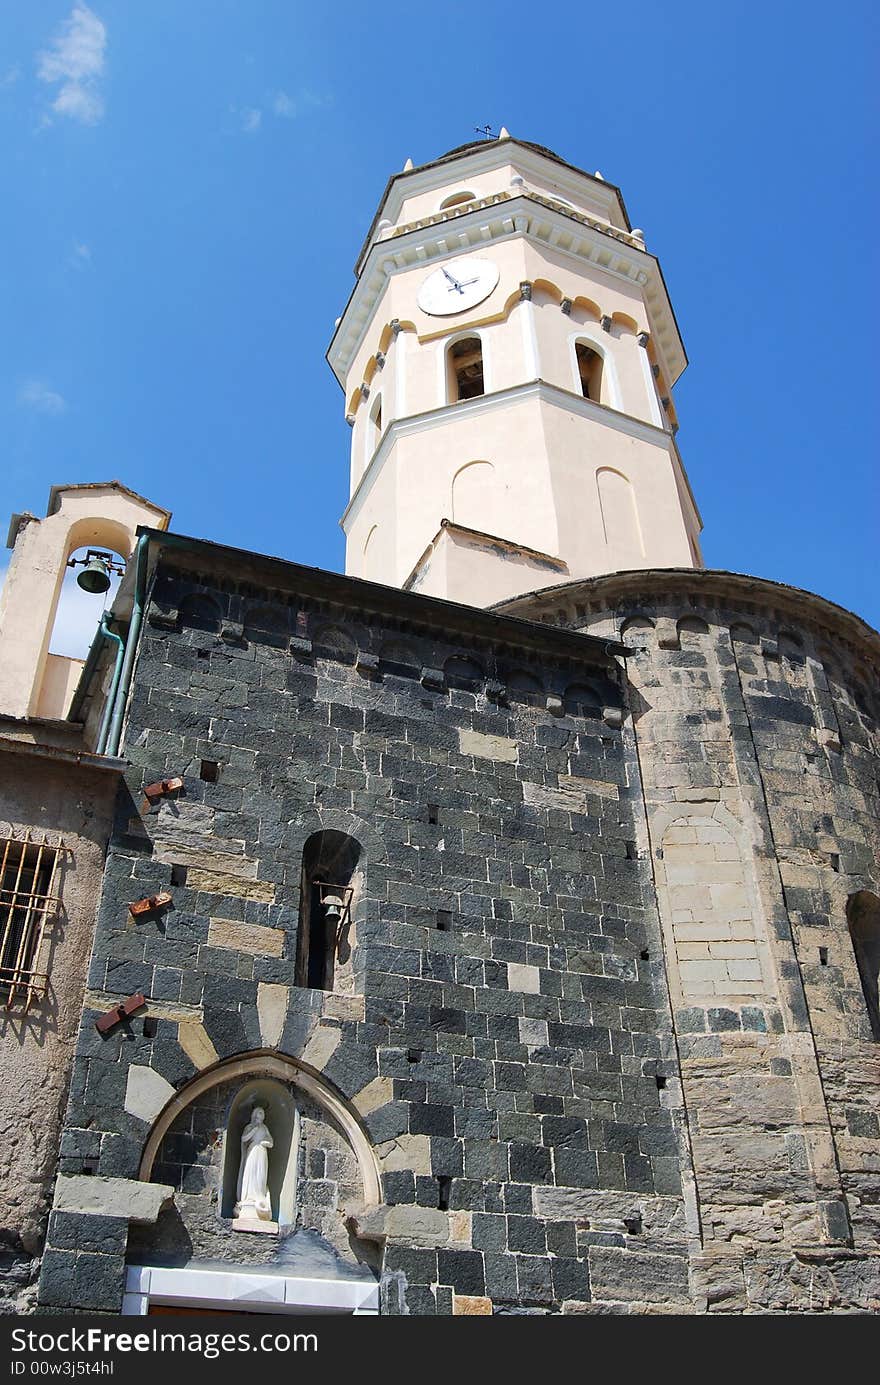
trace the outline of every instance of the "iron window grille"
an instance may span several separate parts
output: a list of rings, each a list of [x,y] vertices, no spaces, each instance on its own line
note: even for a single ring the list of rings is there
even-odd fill
[[[22,839],[0,839],[0,998],[7,1010],[23,1002],[25,1011],[45,996],[48,984],[47,959],[47,925],[56,918],[60,908],[60,901],[55,893],[58,862],[64,845],[53,846],[34,840],[29,833]]]

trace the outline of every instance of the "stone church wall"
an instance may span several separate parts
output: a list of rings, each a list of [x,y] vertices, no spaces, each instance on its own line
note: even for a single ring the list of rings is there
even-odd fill
[[[880,1064],[848,926],[848,899],[877,897],[879,880],[876,637],[854,618],[806,594],[720,573],[658,574],[610,577],[551,596],[512,603],[507,609],[623,639],[631,651],[626,662],[633,737],[642,774],[694,1166],[701,1244],[692,1264],[695,1301],[717,1311],[865,1310],[880,1301],[878,1245]]]
[[[192,1086],[239,1055],[282,1055],[325,1084],[364,1133],[381,1179],[381,1202],[363,1206],[344,1182],[319,1191],[335,1204],[328,1219],[302,1199],[291,1241],[307,1231],[327,1262],[346,1256],[339,1221],[381,1261],[384,1311],[418,1313],[689,1309],[686,1213],[680,1172],[686,1140],[636,759],[624,731],[617,665],[600,643],[280,564],[258,573],[253,555],[212,556],[208,545],[163,553],[145,628],[124,749],[131,762],[111,844],[62,1150],[60,1196],[82,1207],[84,1160],[97,1158],[101,1183],[92,1233],[72,1243],[60,1202],[40,1288],[44,1307],[119,1307],[127,1248],[113,1218],[114,1198],[137,1180],[154,1122]],[[129,1232],[129,1260],[182,1264],[188,1256],[263,1257],[217,1215],[216,1139],[192,1139],[206,1112],[187,1107],[150,1176],[174,1193],[174,1205]],[[334,992],[294,985],[304,845],[319,831],[347,833],[362,849],[343,990]],[[105,1038],[94,1030],[96,1013],[140,990],[147,1008]],[[162,890],[172,894],[172,907],[136,921],[128,904]],[[179,774],[184,790],[146,804],[143,786]],[[223,1102],[215,1096],[209,1126],[216,1133]],[[291,1254],[282,1232],[270,1254]],[[115,1231],[102,1249],[97,1222]]]

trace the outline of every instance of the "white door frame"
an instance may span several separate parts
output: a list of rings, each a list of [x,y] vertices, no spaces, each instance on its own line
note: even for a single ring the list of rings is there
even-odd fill
[[[327,1280],[243,1272],[232,1267],[228,1270],[208,1268],[178,1268],[128,1266],[121,1311],[124,1316],[147,1315],[150,1303],[194,1309],[200,1308],[272,1314],[306,1314],[310,1313],[372,1315],[379,1314],[379,1284],[371,1280]]]

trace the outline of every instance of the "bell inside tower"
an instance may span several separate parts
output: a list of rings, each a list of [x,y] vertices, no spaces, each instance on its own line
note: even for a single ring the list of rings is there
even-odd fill
[[[449,351],[449,393],[451,402],[457,402],[481,396],[485,393],[482,349],[480,339],[476,337],[468,337],[455,342]]]

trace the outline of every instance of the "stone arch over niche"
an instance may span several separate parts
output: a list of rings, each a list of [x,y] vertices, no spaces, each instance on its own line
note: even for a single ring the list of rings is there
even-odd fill
[[[657,881],[673,1006],[728,1007],[741,1010],[759,1006],[774,997],[775,987],[761,904],[750,865],[751,851],[741,825],[721,803],[691,803],[664,809],[653,817],[652,835],[658,846]]]
[[[382,837],[367,821],[352,813],[340,810],[324,810],[313,807],[305,810],[288,824],[283,843],[283,850],[297,859],[301,858],[307,840],[316,833],[334,831],[345,834],[357,840],[363,848],[362,860],[366,859],[370,863],[386,861],[386,849]]]
[[[602,467],[596,471],[596,481],[601,515],[606,545],[614,551],[620,567],[626,566],[626,559],[634,560],[644,557],[644,547],[635,494],[631,482],[623,473],[608,467]]]
[[[265,1268],[298,1279],[375,1281],[382,1257],[378,1245],[352,1230],[352,1218],[360,1219],[381,1204],[381,1184],[371,1145],[351,1106],[322,1077],[291,1058],[263,1050],[240,1055],[201,1073],[171,1099],[156,1120],[144,1149],[139,1174],[142,1181],[171,1185],[175,1196],[154,1225],[131,1228],[128,1253],[135,1263],[209,1267],[216,1261]],[[243,1129],[259,1105],[273,1142],[267,1156],[270,1221],[245,1212],[235,1216]]]
[[[253,1087],[258,1083],[273,1080],[303,1093],[313,1101],[345,1139],[357,1163],[361,1186],[361,1202],[365,1208],[380,1206],[382,1195],[378,1165],[370,1142],[351,1106],[324,1078],[289,1056],[269,1051],[256,1051],[229,1059],[201,1072],[175,1094],[159,1114],[145,1143],[138,1174],[140,1181],[162,1181],[154,1177],[154,1168],[163,1141],[177,1118],[206,1093],[235,1080]]]

